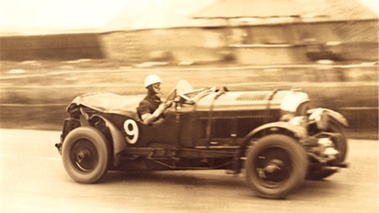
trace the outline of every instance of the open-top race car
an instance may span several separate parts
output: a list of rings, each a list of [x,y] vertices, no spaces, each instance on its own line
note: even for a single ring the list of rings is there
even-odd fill
[[[174,103],[166,111],[161,121],[148,125],[143,124],[136,110],[139,102],[143,99],[144,95],[122,96],[111,93],[95,93],[78,96],[68,105],[67,110],[70,116],[65,120],[61,137],[61,143],[55,144],[62,156],[64,167],[71,178],[80,183],[93,183],[98,181],[110,170],[168,170],[223,169],[232,174],[245,173],[247,184],[256,195],[267,198],[282,198],[302,184],[305,179],[323,179],[333,174],[340,167],[346,167],[345,159],[348,147],[344,129],[349,125],[342,115],[332,110],[323,108],[310,109],[308,95],[300,90],[244,91],[229,91],[224,87],[203,88],[194,90],[187,81],[182,80],[168,96],[168,100]]]

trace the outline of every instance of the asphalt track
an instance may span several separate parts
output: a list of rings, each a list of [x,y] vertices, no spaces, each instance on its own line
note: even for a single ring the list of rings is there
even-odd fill
[[[308,181],[297,191],[293,193],[284,200],[268,200],[255,197],[245,183],[244,175],[234,176],[228,175],[223,171],[180,171],[135,173],[111,172],[98,184],[86,185],[75,183],[69,178],[64,169],[59,155],[54,147],[54,143],[58,142],[60,133],[56,131],[45,131],[0,129],[0,212],[78,212],[82,213],[113,212],[215,212],[219,213],[226,212],[319,212],[366,212],[370,213],[379,212],[378,195],[378,141],[370,140],[349,140],[350,150],[347,158],[351,166],[323,181]]]

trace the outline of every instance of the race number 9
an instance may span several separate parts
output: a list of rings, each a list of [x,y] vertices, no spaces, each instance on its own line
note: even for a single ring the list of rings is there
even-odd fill
[[[139,134],[139,131],[137,123],[133,120],[131,119],[129,119],[125,121],[123,126],[126,134],[127,135],[126,139],[128,143],[133,144],[135,144],[137,142]]]

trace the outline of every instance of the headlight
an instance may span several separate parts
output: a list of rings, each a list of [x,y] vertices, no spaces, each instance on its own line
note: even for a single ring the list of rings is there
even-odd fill
[[[281,102],[280,109],[284,111],[287,111],[295,113],[297,112],[299,107],[309,102],[309,98],[307,94],[303,92],[300,92],[295,90],[287,93]]]
[[[289,121],[290,124],[297,126],[304,126],[305,122],[305,117],[303,116],[298,116],[294,117],[290,120]]]
[[[292,112],[282,110],[281,113],[280,121],[289,121],[295,117],[295,114]]]
[[[297,117],[301,117],[306,116],[307,112],[307,111],[309,108],[309,103],[308,101],[303,103],[299,104],[295,111],[291,111],[283,110],[281,112],[281,121],[289,121],[294,118]]]
[[[326,129],[328,124],[328,116],[321,107],[320,109],[315,110],[309,117],[309,121],[313,121],[317,124],[317,128],[320,129]]]
[[[308,108],[309,110],[309,101],[307,101],[302,103],[297,107],[296,111],[296,115],[299,116],[305,116],[307,113]]]
[[[281,120],[285,121],[289,121],[293,118],[297,116],[305,116],[309,106],[309,98],[307,94],[303,92],[297,90],[293,90],[289,92],[288,92],[282,100],[281,103],[280,107],[281,111]]]

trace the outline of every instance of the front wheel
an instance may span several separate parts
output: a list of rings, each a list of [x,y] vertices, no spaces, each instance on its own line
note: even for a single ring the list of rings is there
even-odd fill
[[[333,142],[340,154],[337,160],[339,162],[343,162],[345,161],[348,150],[348,146],[347,137],[345,132],[345,128],[342,125],[335,122],[330,122],[327,131],[330,132],[334,133],[338,133],[342,136],[335,141],[333,141]]]
[[[282,198],[302,184],[305,178],[308,165],[307,155],[303,147],[294,139],[288,136],[276,134],[266,136],[260,139],[248,150],[246,166],[246,177],[247,183],[255,194],[261,197],[275,199]]]
[[[109,155],[108,150],[107,141],[103,134],[98,130],[92,127],[79,127],[70,132],[65,139],[63,143],[62,152],[62,156],[64,167],[69,176],[74,180],[80,183],[93,183],[101,179],[105,174],[107,170],[108,160]]]

